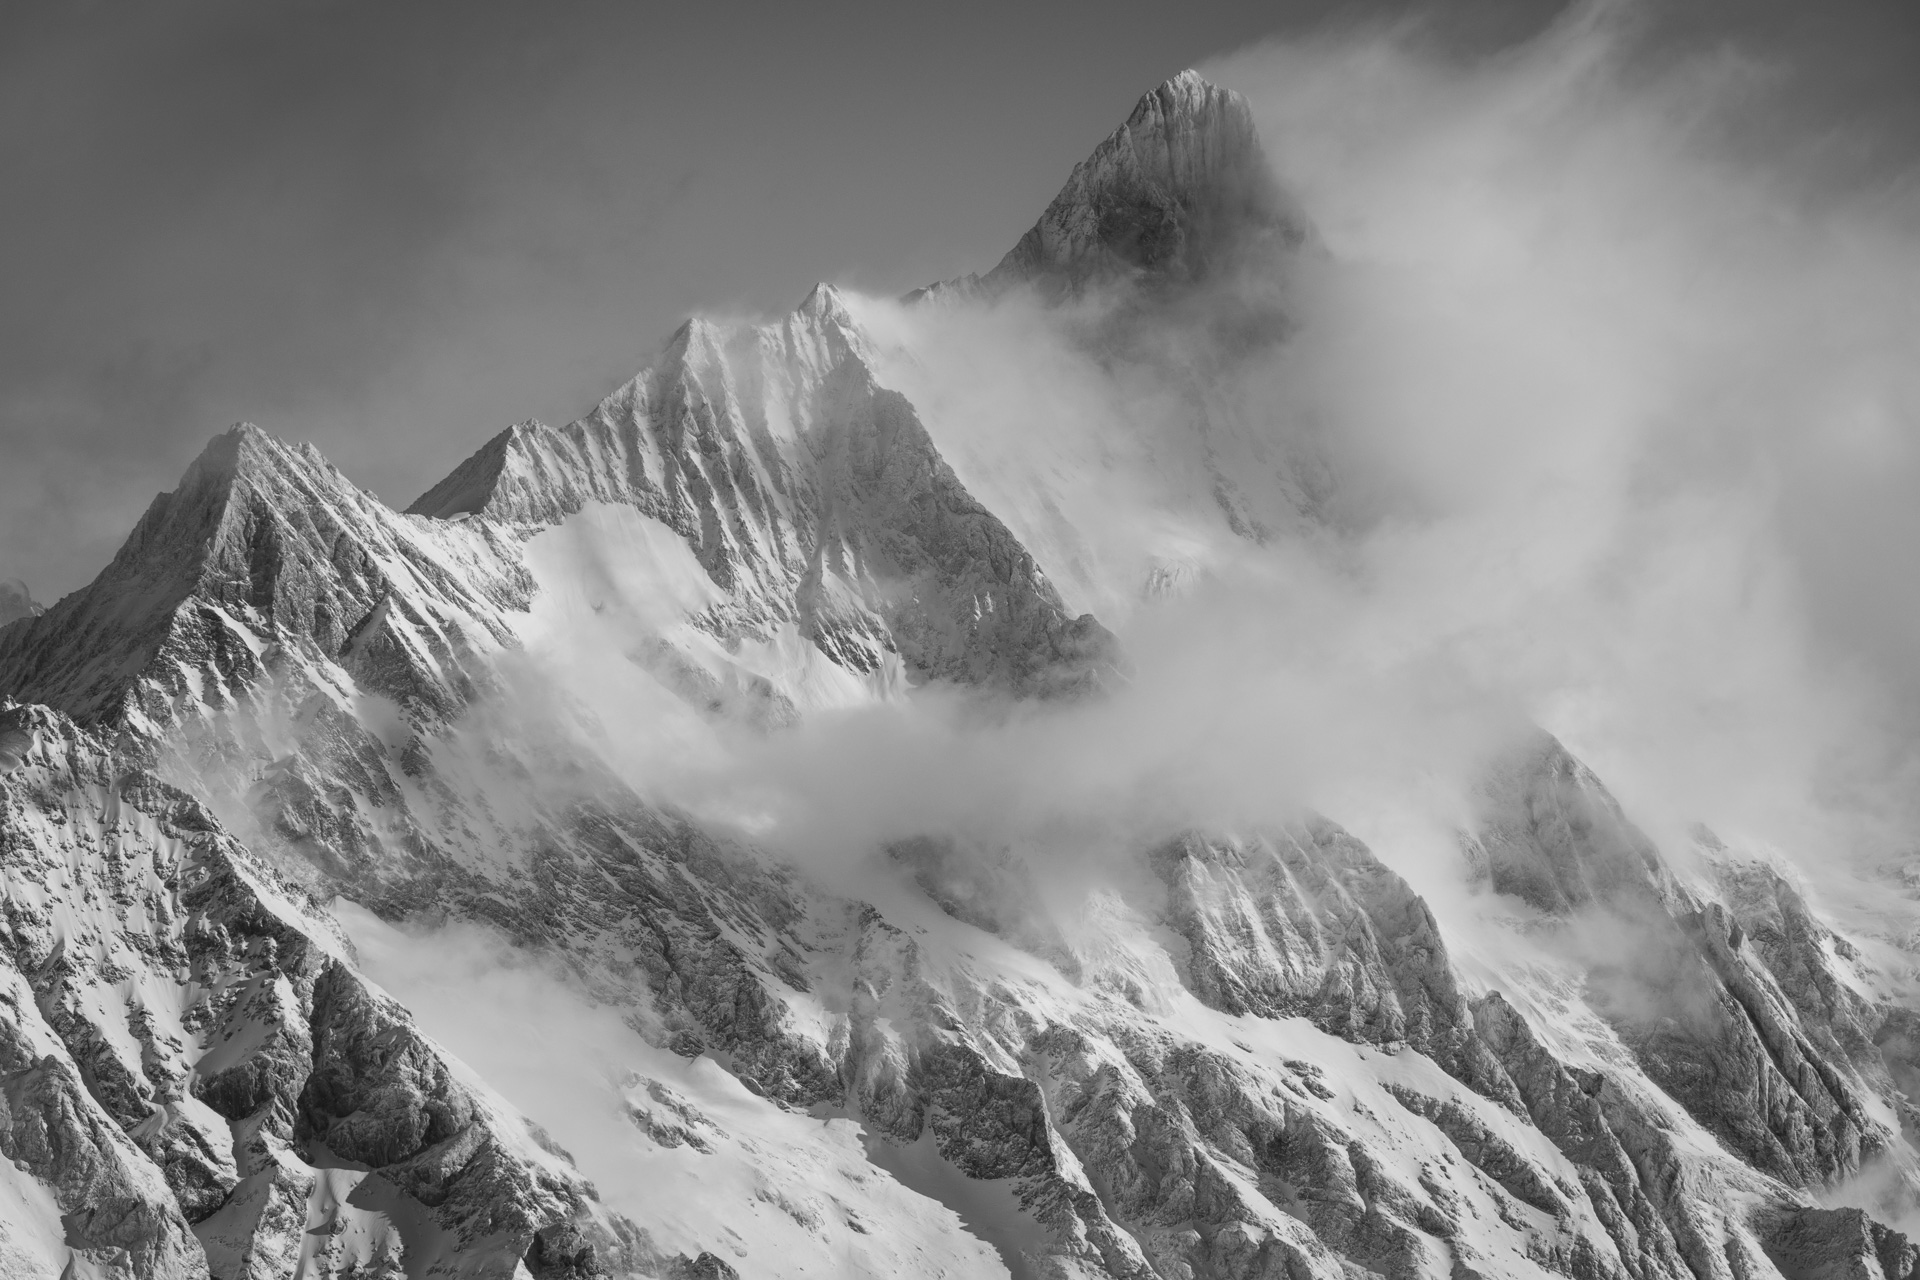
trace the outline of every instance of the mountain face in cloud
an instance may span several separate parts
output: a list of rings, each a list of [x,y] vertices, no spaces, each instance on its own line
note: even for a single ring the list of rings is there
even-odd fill
[[[1164,288],[1202,281],[1266,249],[1298,246],[1308,235],[1301,217],[1287,207],[1256,133],[1252,113],[1244,97],[1216,87],[1189,70],[1143,97],[1128,120],[1079,165],[1040,219],[979,285],[989,293],[1028,283],[1051,295],[1074,294],[1114,278],[1140,274]]]
[[[1145,96],[996,269],[892,304],[821,287],[772,324],[689,321],[655,363],[568,427],[521,423],[489,441],[402,514],[364,493],[317,454],[242,425],[214,440],[90,586],[0,632],[0,876],[4,876],[0,1268],[18,1276],[598,1276],[1455,1277],[1686,1280],[1912,1277],[1919,1035],[1893,939],[1848,935],[1787,861],[1760,847],[1640,824],[1593,770],[1463,670],[1477,652],[1422,653],[1425,597],[1396,574],[1445,561],[1379,557],[1426,532],[1389,504],[1352,501],[1368,474],[1294,389],[1348,302],[1255,132],[1255,104],[1188,71]]]

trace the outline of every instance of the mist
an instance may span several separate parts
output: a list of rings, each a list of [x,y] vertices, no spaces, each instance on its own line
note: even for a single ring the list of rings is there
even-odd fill
[[[1412,653],[1443,651],[1588,758],[1642,820],[1669,831],[1693,817],[1789,848],[1803,869],[1822,870],[1839,854],[1874,859],[1910,838],[1916,591],[1900,569],[1919,532],[1911,513],[1920,386],[1912,356],[1920,347],[1920,233],[1910,173],[1889,174],[1879,187],[1833,187],[1816,148],[1755,149],[1743,131],[1766,110],[1780,69],[1724,51],[1649,68],[1634,60],[1635,10],[1597,4],[1510,55],[1466,68],[1422,57],[1394,39],[1257,49],[1222,63],[1217,74],[1249,94],[1279,171],[1315,220],[1335,267],[1310,288],[1299,342],[1275,381],[1333,427],[1341,470],[1374,507],[1354,546],[1370,616],[1385,609]]]
[[[1427,893],[1452,893],[1474,778],[1494,754],[1539,724],[1589,761],[1663,846],[1701,820],[1738,846],[1790,863],[1837,909],[1909,843],[1918,687],[1910,670],[1920,606],[1900,551],[1916,542],[1914,420],[1920,405],[1920,230],[1902,173],[1876,186],[1824,184],[1817,152],[1752,146],[1777,69],[1727,52],[1647,63],[1631,7],[1597,4],[1503,55],[1461,61],[1396,27],[1259,46],[1202,69],[1251,99],[1277,176],[1313,226],[1312,244],[1273,274],[1285,337],[1225,350],[1207,308],[1247,303],[1239,285],[1187,303],[1128,338],[1206,370],[1204,431],[1169,364],[1127,371],[1087,338],[1122,302],[1105,295],[1049,310],[1017,296],[985,308],[853,299],[886,379],[907,392],[963,481],[1035,552],[1071,608],[1092,610],[1121,637],[1129,672],[1105,697],[1070,706],[1013,707],[929,688],[900,703],[824,712],[772,736],[714,728],[705,747],[650,754],[635,784],[827,874],[850,874],[888,842],[933,830],[1009,848],[1072,879],[1184,827],[1284,822],[1316,809],[1352,828]],[[1229,464],[1239,531],[1209,486],[1208,458]]]

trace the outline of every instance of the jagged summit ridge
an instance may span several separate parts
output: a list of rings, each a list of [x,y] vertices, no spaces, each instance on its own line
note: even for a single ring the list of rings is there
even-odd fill
[[[836,289],[821,283],[792,312],[771,324],[727,326],[696,317],[676,332],[657,364],[614,391],[590,415],[561,428],[526,422],[501,433],[412,505],[410,512],[442,519],[477,516],[530,531],[560,525],[592,503],[630,507],[681,537],[726,599],[709,610],[702,625],[725,640],[765,643],[791,630],[840,668],[863,680],[887,680],[887,673],[992,686],[1022,695],[1078,688],[1110,661],[1110,638],[1091,616],[1071,616],[1042,569],[1001,520],[972,497],[948,465],[907,399],[879,382],[867,338]]]
[[[623,416],[639,419],[678,389],[693,393],[687,408],[707,408],[733,392],[731,361],[770,355],[799,375],[818,375],[861,352],[862,339],[837,290],[822,282],[787,316],[773,325],[730,328],[696,315],[682,324],[663,348],[659,360],[605,397],[593,413],[559,429],[532,419],[508,427],[410,505],[407,512],[446,520],[473,513],[519,524],[556,524],[591,501],[630,502],[662,508],[699,506],[699,490],[711,491],[726,478],[691,475],[692,460],[670,459],[672,441],[663,442],[652,433],[622,433],[617,441],[594,429]],[[680,439],[690,430],[696,442],[711,438],[703,421],[684,424]],[[753,462],[780,464],[756,439]],[[746,389],[765,393],[764,381]]]
[[[450,530],[404,519],[354,485],[310,445],[290,446],[251,424],[241,424],[214,438],[171,490],[156,497],[105,571],[35,619],[0,632],[0,694],[56,707],[84,722],[147,732],[172,723],[180,711],[222,705],[277,663],[324,665],[345,659],[347,639],[386,599],[400,618],[387,632],[394,663],[419,677],[386,681],[394,693],[444,714],[460,704],[458,654],[478,643],[503,643],[511,636],[501,612],[525,601],[526,583],[481,530]]]

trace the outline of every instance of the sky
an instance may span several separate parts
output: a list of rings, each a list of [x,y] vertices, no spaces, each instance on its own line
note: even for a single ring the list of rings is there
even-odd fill
[[[83,585],[105,563],[154,493],[168,489],[208,438],[240,419],[316,445],[360,484],[403,506],[495,431],[524,417],[568,421],[641,367],[688,313],[775,313],[823,278],[881,294],[991,265],[1032,221],[1075,163],[1161,78],[1274,36],[1410,21],[1448,57],[1484,59],[1552,22],[1557,5],[1515,0],[1428,6],[1300,0],[1271,3],[972,5],[383,4],[289,0],[273,4],[9,4],[0,17],[0,459],[0,578],[22,578],[43,602]],[[1746,141],[1761,151],[1795,138],[1816,151],[1830,183],[1874,182],[1912,151],[1920,118],[1920,22],[1902,5],[1691,2],[1648,11],[1643,40],[1647,63],[1732,47],[1775,68],[1784,83]]]

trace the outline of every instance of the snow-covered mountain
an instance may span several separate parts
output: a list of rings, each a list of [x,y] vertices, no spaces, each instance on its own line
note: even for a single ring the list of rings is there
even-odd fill
[[[1776,863],[1699,832],[1687,847],[1659,846],[1557,741],[1537,734],[1488,766],[1460,834],[1462,883],[1440,904],[1327,816],[1128,831],[1093,874],[1063,879],[1037,846],[990,846],[932,820],[831,865],[803,855],[777,821],[714,807],[687,758],[783,742],[872,710],[939,705],[952,723],[1051,723],[1122,695],[1131,677],[1121,638],[1065,601],[1043,560],[1057,547],[1098,544],[1104,527],[1060,475],[1007,479],[1040,450],[987,462],[910,398],[912,359],[862,325],[861,305],[822,285],[774,324],[687,323],[651,367],[566,428],[523,423],[497,435],[402,513],[364,492],[317,454],[244,425],[215,438],[91,584],[44,611],[0,615],[0,1153],[0,1270],[10,1276],[586,1276],[1489,1277],[1660,1280],[1914,1276],[1920,1250],[1890,1223],[1913,1206],[1920,1014]],[[1316,534],[1313,450],[1273,448],[1238,371],[1288,339],[1288,284],[1314,250],[1237,98],[1187,72],[1146,96],[996,269],[917,294],[909,308],[967,310],[977,323],[1039,307],[1117,388],[1166,391],[1166,510],[1251,548]],[[462,986],[453,938],[481,939],[514,964]],[[1149,586],[1178,594],[1178,564],[1158,563]]]

